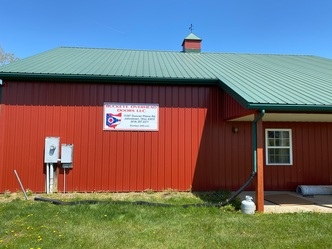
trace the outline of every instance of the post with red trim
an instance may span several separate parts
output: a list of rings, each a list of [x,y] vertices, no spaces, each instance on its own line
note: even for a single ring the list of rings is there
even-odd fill
[[[257,138],[257,152],[256,150],[257,156],[257,161],[256,190],[256,202],[257,212],[264,212],[264,186],[263,157],[263,145],[264,147],[263,130],[262,119],[259,119],[256,126],[257,130],[257,134],[256,132]],[[255,114],[258,115],[260,114]]]

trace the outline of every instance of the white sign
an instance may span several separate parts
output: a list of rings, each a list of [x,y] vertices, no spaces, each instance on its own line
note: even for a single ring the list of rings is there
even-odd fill
[[[122,130],[145,131],[158,131],[158,124],[159,104],[143,104],[121,103],[114,103],[104,102],[104,113],[103,130]]]

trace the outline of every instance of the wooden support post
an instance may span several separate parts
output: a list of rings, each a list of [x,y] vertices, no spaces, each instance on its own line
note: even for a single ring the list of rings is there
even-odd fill
[[[263,164],[263,146],[264,148],[263,130],[262,119],[260,119],[257,123],[257,169],[256,182],[256,204],[257,212],[264,212],[264,178],[263,169],[264,171]]]

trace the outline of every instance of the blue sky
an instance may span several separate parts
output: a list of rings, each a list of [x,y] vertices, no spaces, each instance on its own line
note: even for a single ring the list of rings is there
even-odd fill
[[[41,0],[1,0],[0,45],[6,52],[12,52],[21,59],[56,47],[63,46],[108,48],[181,51],[181,44],[184,38],[190,33],[189,26],[193,24],[195,34],[203,39],[202,46],[202,52],[224,52],[316,55],[332,59],[332,0],[181,0],[139,0],[96,0],[92,1],[82,0],[78,1],[66,0],[49,1]]]

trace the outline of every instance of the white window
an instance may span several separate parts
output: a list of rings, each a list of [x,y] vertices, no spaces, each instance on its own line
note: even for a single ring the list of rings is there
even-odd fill
[[[292,165],[292,133],[291,129],[266,129],[266,164],[269,165]]]

